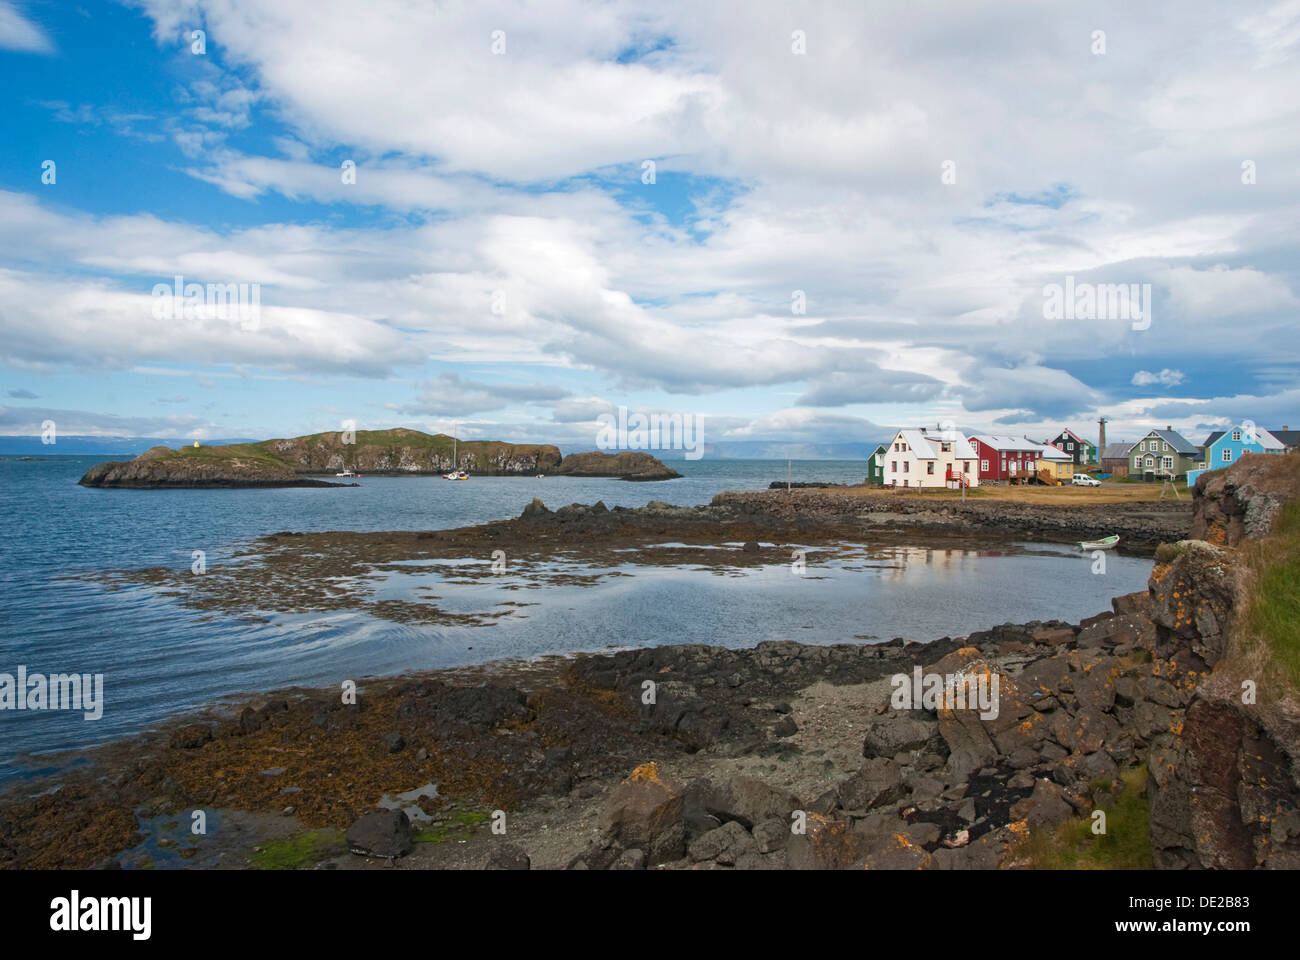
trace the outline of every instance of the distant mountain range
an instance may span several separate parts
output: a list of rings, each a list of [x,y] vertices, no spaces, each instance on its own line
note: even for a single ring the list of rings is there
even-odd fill
[[[725,441],[703,444],[704,458],[709,459],[799,460],[863,460],[876,449],[876,442]],[[661,451],[649,451],[662,461],[685,459],[684,451],[665,450]]]
[[[40,455],[47,456],[70,455],[126,455],[135,456],[155,446],[164,446],[175,448],[192,444],[192,438],[122,437],[59,435],[55,444],[44,444],[39,436],[0,436],[0,455]],[[228,438],[202,441],[209,446],[254,442],[251,438]]]
[[[76,436],[58,436],[56,444],[44,445],[39,436],[0,436],[0,455],[50,456],[73,455],[136,456],[153,447],[160,446],[175,448],[192,445],[193,439],[186,438]],[[704,458],[711,459],[799,460],[864,460],[876,447],[876,442],[815,443],[768,441],[726,441],[703,444]],[[648,452],[663,462],[685,460],[685,451],[644,449],[640,452]],[[239,438],[204,439],[205,447],[258,442],[253,438]]]

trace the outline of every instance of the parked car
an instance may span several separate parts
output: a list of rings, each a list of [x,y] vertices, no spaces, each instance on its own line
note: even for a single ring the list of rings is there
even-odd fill
[[[1080,486],[1100,486],[1101,482],[1089,475],[1080,473],[1073,474],[1072,484]]]

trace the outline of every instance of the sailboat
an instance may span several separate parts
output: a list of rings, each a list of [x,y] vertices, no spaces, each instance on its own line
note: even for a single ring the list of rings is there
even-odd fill
[[[447,480],[469,480],[468,474],[463,470],[456,468],[450,472],[442,475],[442,479]],[[458,442],[457,438],[453,437],[453,466],[454,468],[458,460],[457,454],[458,452]]]

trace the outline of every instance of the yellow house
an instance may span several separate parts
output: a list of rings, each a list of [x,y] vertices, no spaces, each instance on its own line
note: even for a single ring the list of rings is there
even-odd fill
[[[1074,464],[1072,456],[1064,451],[1050,444],[1040,444],[1041,454],[1038,461],[1038,480],[1043,483],[1064,485],[1071,483],[1074,473]]]

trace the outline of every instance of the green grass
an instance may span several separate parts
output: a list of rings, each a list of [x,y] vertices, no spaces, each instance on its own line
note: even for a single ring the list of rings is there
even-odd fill
[[[293,870],[312,865],[323,857],[338,849],[342,841],[342,832],[335,830],[298,832],[284,839],[265,843],[253,855],[253,866],[260,870]]]
[[[1155,556],[1157,562],[1163,564],[1169,564],[1173,562],[1186,551],[1185,546],[1177,542],[1173,543],[1161,543],[1157,548]]]
[[[1018,857],[1028,857],[1030,869],[1083,870],[1148,870],[1153,868],[1150,846],[1150,822],[1149,799],[1146,792],[1147,769],[1139,766],[1121,774],[1125,789],[1116,802],[1102,809],[1106,815],[1106,834],[1093,835],[1091,816],[1068,819],[1051,834],[1031,834],[1018,851]],[[1100,780],[1091,784],[1094,797],[1110,785],[1108,781]]]
[[[447,820],[427,827],[414,835],[415,842],[432,843],[440,843],[452,840],[461,840],[468,839],[474,826],[488,820],[488,814],[476,812],[456,812],[450,814]]]
[[[388,429],[390,430],[356,431],[356,447],[405,447],[451,453],[456,445],[468,452],[487,453],[503,448],[526,449],[538,446],[534,444],[513,444],[501,441],[485,440],[457,440],[445,434],[430,435],[419,431]],[[270,449],[278,440],[265,441],[218,446],[201,445],[196,448],[188,444],[170,452],[169,458],[199,459],[224,459],[235,456],[277,464],[288,463]],[[291,438],[307,445],[322,442],[331,447],[340,446],[340,432],[332,431]]]
[[[1266,644],[1275,662],[1282,669],[1292,688],[1300,688],[1300,501],[1290,501],[1285,507],[1266,549],[1256,555],[1257,577],[1250,608],[1249,625],[1251,633]]]

